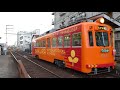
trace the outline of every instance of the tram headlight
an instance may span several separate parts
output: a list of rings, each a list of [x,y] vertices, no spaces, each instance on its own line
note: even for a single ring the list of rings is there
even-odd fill
[[[99,23],[104,23],[105,22],[104,18],[100,18],[95,21]]]
[[[104,18],[100,18],[100,23],[104,23],[105,19],[104,21]]]

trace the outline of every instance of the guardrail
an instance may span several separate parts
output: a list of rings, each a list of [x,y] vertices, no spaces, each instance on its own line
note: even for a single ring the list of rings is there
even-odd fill
[[[17,59],[13,54],[11,51],[9,51],[12,56],[13,56],[14,60],[17,65],[17,67],[19,72],[20,78],[31,78],[27,72],[21,60],[17,60]]]

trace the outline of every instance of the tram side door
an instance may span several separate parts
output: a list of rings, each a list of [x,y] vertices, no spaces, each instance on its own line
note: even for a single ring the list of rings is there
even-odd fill
[[[48,60],[49,61],[53,60],[52,59],[51,50],[52,52],[51,45],[51,41],[50,40],[52,39],[48,38],[47,39],[46,53],[46,57]]]

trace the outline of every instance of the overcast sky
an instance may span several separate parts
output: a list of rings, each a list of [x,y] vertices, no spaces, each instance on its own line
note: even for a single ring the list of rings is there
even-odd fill
[[[40,32],[41,34],[53,28],[54,26],[52,24],[52,19],[54,19],[54,17],[51,13],[53,12],[0,12],[0,37],[3,37],[0,39],[0,43],[5,43],[6,41],[6,25],[14,25],[12,26],[7,26],[7,28],[14,28],[12,29],[7,29],[8,33],[17,33],[19,31],[28,31],[28,32],[32,31],[36,29],[40,29]],[[15,41],[17,41],[17,36],[12,34],[8,34],[7,37],[8,46],[9,45],[14,45]]]

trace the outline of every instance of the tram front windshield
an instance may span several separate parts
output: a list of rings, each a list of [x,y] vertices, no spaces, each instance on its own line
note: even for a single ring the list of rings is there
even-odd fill
[[[109,46],[108,35],[108,33],[106,32],[95,32],[96,41],[96,45],[99,46],[105,46],[103,47]]]

